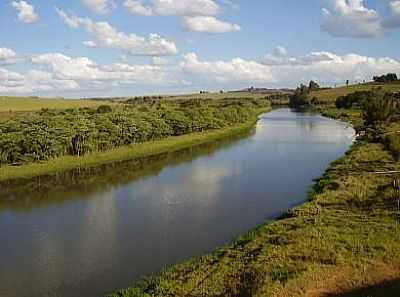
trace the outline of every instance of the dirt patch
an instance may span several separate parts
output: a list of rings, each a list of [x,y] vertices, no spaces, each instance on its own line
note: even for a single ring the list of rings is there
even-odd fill
[[[299,279],[289,283],[285,288],[274,294],[277,297],[359,297],[395,297],[400,296],[400,263],[392,264],[379,263],[359,269],[348,267],[338,267],[334,269],[327,269],[324,273],[320,273],[312,276],[308,275],[303,279]]]

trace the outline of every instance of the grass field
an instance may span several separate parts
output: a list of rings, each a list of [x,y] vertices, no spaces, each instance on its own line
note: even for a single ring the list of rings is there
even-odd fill
[[[102,152],[91,153],[82,157],[72,156],[65,156],[39,163],[34,163],[18,166],[5,166],[1,167],[0,176],[0,182],[8,180],[22,178],[26,179],[43,175],[49,175],[77,168],[87,168],[118,161],[131,160],[137,158],[141,158],[162,153],[173,151],[200,144],[215,141],[223,138],[242,133],[247,130],[251,129],[254,125],[260,113],[268,111],[270,108],[261,108],[255,114],[247,123],[241,124],[231,127],[199,133],[195,133],[178,136],[152,142],[147,142],[119,148]]]
[[[316,97],[319,102],[327,104],[334,104],[337,98],[357,91],[367,91],[375,89],[380,88],[388,92],[400,92],[400,82],[398,83],[384,84],[370,83],[357,85],[353,85],[346,87],[341,87],[323,90],[315,91],[310,94],[310,97]]]
[[[95,107],[106,104],[116,104],[109,101],[103,101],[87,100],[61,99],[57,98],[53,99],[38,98],[32,97],[0,97],[0,113],[19,112],[33,111],[37,111],[43,109],[65,109],[74,108],[91,107]]]

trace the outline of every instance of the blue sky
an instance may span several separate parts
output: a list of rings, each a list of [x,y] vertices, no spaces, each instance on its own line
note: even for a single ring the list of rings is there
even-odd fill
[[[271,87],[293,87],[314,78],[324,85],[342,84],[346,80],[356,81],[369,80],[373,75],[388,72],[400,73],[400,1],[396,0],[250,0],[85,0],[22,0],[6,1],[0,3],[0,95],[35,95],[77,97],[134,95],[149,93],[181,93],[201,90],[236,89],[249,86]]]

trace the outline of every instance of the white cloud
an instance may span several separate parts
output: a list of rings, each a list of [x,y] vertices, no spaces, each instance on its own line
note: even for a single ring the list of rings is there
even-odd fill
[[[26,2],[27,1],[14,1],[12,2],[12,6],[17,10],[18,14],[18,20],[23,23],[29,24],[37,22],[39,20],[39,16],[36,14],[34,6]]]
[[[382,25],[382,19],[378,12],[373,9],[367,8],[364,4],[364,0],[328,0],[330,1],[325,1],[327,6],[322,9],[323,18],[322,29],[331,35],[337,37],[348,37],[367,38],[380,36],[384,33],[384,29]]]
[[[272,75],[270,67],[257,62],[240,58],[236,58],[229,61],[215,61],[211,62],[207,61],[200,61],[195,53],[192,53],[185,55],[183,63],[181,64],[183,71],[189,74],[192,74],[200,78],[214,82],[226,84],[231,83],[271,83],[275,81]]]
[[[400,27],[400,1],[398,1],[396,0],[389,3],[390,9],[392,15],[387,19],[384,22],[384,26],[388,28],[395,28]]]
[[[314,62],[333,61],[333,54],[326,52],[312,52],[306,55],[298,57],[289,57],[286,47],[279,46],[274,49],[272,54],[267,54],[262,61],[263,64],[272,66],[277,65],[293,65],[291,66],[300,65],[307,65]]]
[[[102,15],[109,13],[115,6],[115,3],[111,0],[82,0],[82,3],[88,8],[92,11],[97,14]]]
[[[222,33],[240,31],[241,27],[238,25],[227,22],[221,21],[211,16],[196,16],[192,17],[183,17],[182,22],[183,28],[189,31],[199,32],[212,33]]]
[[[64,21],[68,25],[73,28],[82,28],[94,37],[96,40],[85,41],[84,45],[91,47],[98,47],[113,48],[122,50],[128,54],[142,56],[154,56],[175,55],[178,51],[174,42],[167,40],[156,34],[151,34],[146,38],[133,34],[129,34],[119,31],[108,23],[106,22],[95,22],[88,18],[82,18],[75,15],[70,15],[60,9],[56,9],[57,13]]]
[[[100,64],[86,57],[70,57],[61,53],[50,53],[32,56],[27,64],[30,68],[23,73],[9,70],[4,67],[0,67],[0,93],[13,94],[53,94],[57,95],[74,93],[79,94],[113,95],[119,94],[121,90],[131,90],[138,87],[150,90],[157,91],[161,88],[179,91],[195,88],[208,89],[237,89],[250,86],[273,87],[294,87],[301,83],[306,83],[312,79],[317,81],[322,85],[341,84],[347,80],[354,81],[370,80],[374,75],[379,75],[390,72],[398,73],[400,66],[400,61],[386,57],[370,57],[352,53],[343,55],[323,51],[313,52],[298,56],[291,56],[285,48],[281,46],[275,49],[259,61],[237,57],[233,59],[209,61],[200,59],[195,53],[190,53],[184,56],[182,62],[178,65],[173,63],[174,59],[153,57],[151,63],[142,65],[131,65],[124,58],[120,63]],[[20,55],[9,49],[0,49],[0,60],[14,59]]]
[[[51,53],[33,57],[31,61],[35,64],[43,65],[47,67],[47,71],[54,73],[55,77],[62,80],[89,81],[118,81],[122,83],[136,83],[159,84],[168,82],[167,75],[164,69],[155,65],[131,65],[124,63],[116,63],[108,65],[100,65],[85,57],[72,58],[59,53]]]
[[[10,71],[6,69],[0,69],[0,93],[19,94],[31,94],[39,92],[60,91],[67,91],[75,90],[79,89],[79,84],[72,80],[64,80],[56,79],[52,73],[42,71],[34,70],[29,70],[26,74],[22,74]]]
[[[132,14],[146,16],[151,16],[153,15],[153,11],[151,7],[145,6],[143,5],[141,1],[127,0],[124,3],[124,7],[126,7],[129,13],[130,12]]]
[[[0,67],[0,94],[46,94],[51,93],[58,96],[70,92],[90,92],[102,90],[113,90],[117,88],[137,86],[172,86],[178,83],[174,79],[175,75],[171,75],[170,68],[162,58],[154,57],[158,63],[143,65],[132,65],[124,62],[105,65],[98,64],[87,57],[79,57],[73,58],[60,53],[48,53],[46,54],[31,56],[29,62],[31,69],[27,70],[23,73],[16,72]],[[6,51],[2,49],[0,51],[1,55],[8,58],[17,54],[10,50]]]
[[[18,59],[17,55],[13,50],[6,48],[0,48],[0,65],[5,65],[12,64],[16,63]]]
[[[191,76],[193,81],[199,82],[207,86],[215,87],[219,85],[229,88],[237,88],[243,86],[255,85],[273,87],[294,87],[300,83],[305,83],[312,79],[316,80],[323,84],[329,84],[342,83],[348,79],[354,81],[370,80],[375,75],[391,72],[398,72],[400,68],[400,61],[386,57],[376,58],[358,55],[356,54],[338,55],[328,52],[314,52],[300,57],[291,57],[286,54],[281,56],[279,60],[274,60],[273,64],[270,60],[260,62],[238,58],[227,61],[200,61],[196,54],[192,53],[185,56],[182,66],[183,71],[187,74],[186,79]],[[273,54],[267,55],[267,58],[276,55],[277,51]]]
[[[231,23],[217,19],[216,16],[222,11],[220,6],[214,0],[152,0],[151,5],[145,6],[141,0],[125,0],[124,5],[131,14],[146,16],[152,16],[156,15],[161,16],[178,16],[181,20],[182,27],[186,30],[197,32],[214,33],[222,33],[236,31],[240,31],[240,26],[236,24]],[[230,1],[224,1],[225,5],[235,5]]]

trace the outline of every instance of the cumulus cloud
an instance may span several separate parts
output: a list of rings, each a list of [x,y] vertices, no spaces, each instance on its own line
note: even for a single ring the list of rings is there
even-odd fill
[[[4,65],[13,64],[17,62],[18,58],[17,54],[12,50],[7,48],[0,48],[0,65]]]
[[[153,11],[151,7],[147,6],[144,6],[141,1],[127,0],[124,2],[124,6],[131,14],[138,15],[147,16],[151,16],[153,15]]]
[[[196,16],[192,17],[183,17],[182,21],[182,25],[184,29],[195,32],[216,33],[222,33],[240,31],[241,27],[238,25],[227,22],[221,21],[211,16]]]
[[[130,12],[134,14],[149,15],[172,16],[210,16],[219,14],[220,9],[219,5],[215,1],[211,0],[152,0],[150,6],[145,6],[142,1],[138,0],[125,0],[124,5]],[[145,14],[142,13],[144,8]]]
[[[58,95],[63,93],[72,91],[76,92],[102,90],[107,90],[118,87],[141,85],[142,86],[169,86],[177,84],[170,72],[169,66],[167,66],[165,61],[160,60],[155,63],[146,65],[132,65],[127,63],[99,64],[86,57],[70,57],[60,53],[49,53],[45,54],[30,56],[29,61],[30,69],[23,72],[16,72],[0,66],[0,93],[7,94],[40,94],[52,92]],[[8,59],[19,56],[14,51],[8,50],[0,49],[0,59]]]
[[[71,57],[61,53],[49,53],[31,56],[28,64],[30,68],[23,73],[9,70],[4,66],[0,67],[0,93],[15,94],[21,93],[28,94],[34,94],[48,92],[59,95],[71,92],[104,94],[104,91],[112,89],[113,93],[129,87],[138,86],[146,88],[171,88],[182,91],[189,87],[218,89],[216,88],[235,89],[251,86],[274,87],[294,87],[301,83],[306,83],[312,79],[323,85],[341,84],[347,80],[356,81],[369,80],[375,75],[379,75],[390,72],[398,73],[400,66],[400,61],[387,57],[370,57],[352,53],[341,55],[326,51],[319,51],[297,56],[290,55],[286,48],[280,46],[258,61],[239,57],[228,60],[216,60],[210,61],[201,59],[194,53],[186,54],[179,65],[173,63],[174,59],[153,57],[151,63],[140,65],[129,64],[126,58],[119,63],[105,64],[100,64],[87,57]],[[13,59],[20,55],[11,50],[0,49],[0,59],[4,60]]]
[[[334,0],[330,1],[325,1],[326,5],[322,11],[323,21],[321,29],[336,37],[350,37],[367,38],[381,36],[384,32],[381,17],[376,10],[367,8],[364,4],[364,0]]]
[[[32,58],[32,63],[46,66],[48,71],[54,73],[55,77],[62,80],[89,81],[117,81],[121,83],[136,83],[159,84],[170,82],[169,81],[167,74],[163,68],[155,65],[131,65],[124,63],[116,63],[108,65],[100,65],[86,57],[80,57],[74,58],[58,53],[50,53],[48,54],[39,55]]]
[[[255,61],[247,60],[240,58],[236,58],[229,61],[201,61],[195,53],[190,53],[185,55],[184,60],[181,65],[184,72],[191,74],[203,79],[213,81],[220,83],[267,83],[276,82],[271,72],[271,68]]]
[[[384,22],[384,26],[387,28],[395,28],[400,27],[400,1],[396,0],[389,3],[390,8],[391,16],[387,18]]]
[[[39,16],[36,14],[34,6],[25,1],[20,0],[22,1],[14,1],[12,2],[12,6],[17,10],[18,14],[18,21],[22,23],[29,24],[39,21]]]
[[[102,15],[109,13],[115,6],[115,3],[111,0],[82,0],[82,3],[88,8],[92,11],[97,14]]]
[[[400,61],[386,57],[377,58],[364,56],[353,54],[339,55],[328,52],[313,52],[303,56],[295,57],[290,57],[282,48],[276,50],[261,61],[246,60],[241,58],[237,58],[227,61],[201,61],[196,54],[192,53],[185,56],[181,66],[184,72],[188,75],[192,76],[194,80],[200,81],[205,84],[217,83],[228,86],[239,86],[260,85],[274,87],[293,87],[302,82],[307,82],[312,79],[316,80],[324,84],[331,84],[342,83],[348,79],[360,81],[365,80],[369,80],[375,75],[390,72],[398,72],[400,68]],[[271,63],[271,57],[275,58]]]
[[[150,34],[147,38],[133,34],[129,34],[119,31],[107,22],[95,22],[88,18],[82,18],[75,15],[68,14],[62,10],[56,9],[58,14],[66,24],[72,28],[82,28],[91,35],[92,35],[95,40],[84,41],[84,45],[91,47],[100,47],[120,49],[130,55],[145,56],[158,56],[175,55],[178,51],[174,42],[167,40],[156,34]]]
[[[142,1],[138,0],[125,0],[124,5],[131,14],[146,16],[177,16],[181,18],[181,23],[184,29],[189,31],[211,33],[222,33],[236,31],[240,31],[240,26],[236,24],[231,23],[217,19],[216,16],[221,12],[221,8],[214,0],[152,0],[150,5],[144,5]]]
[[[72,80],[61,80],[54,77],[54,74],[47,72],[36,70],[29,70],[26,74],[22,74],[4,69],[0,68],[0,93],[19,94],[31,94],[39,92],[45,92],[57,90],[58,91],[70,91],[79,89],[78,83]]]

